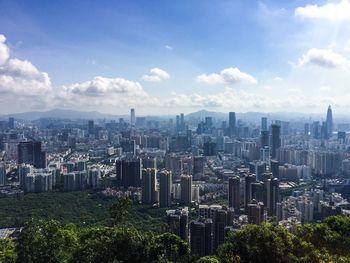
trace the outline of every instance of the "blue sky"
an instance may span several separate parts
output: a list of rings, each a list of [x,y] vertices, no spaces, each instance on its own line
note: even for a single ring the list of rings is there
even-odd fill
[[[0,42],[0,110],[5,113],[32,110],[45,110],[51,108],[68,108],[116,113],[126,113],[130,107],[135,107],[140,113],[149,114],[188,112],[203,108],[215,111],[280,111],[323,112],[330,103],[338,111],[349,112],[347,102],[350,95],[348,88],[350,82],[348,61],[350,48],[350,4],[349,0],[335,1],[218,1],[209,0],[187,1],[48,1],[16,1],[0,0]]]

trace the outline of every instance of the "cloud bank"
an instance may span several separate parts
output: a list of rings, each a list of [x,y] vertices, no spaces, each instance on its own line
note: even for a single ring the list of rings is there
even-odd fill
[[[334,22],[350,21],[350,2],[347,0],[343,0],[338,3],[330,3],[323,5],[307,5],[304,7],[300,7],[296,8],[294,13],[296,17],[304,18],[309,19],[322,19]]]
[[[243,72],[241,72],[238,68],[234,68],[230,67],[230,68],[223,69],[220,73],[202,74],[196,77],[197,82],[210,85],[223,84],[232,85],[240,83],[245,84],[257,84],[257,80],[252,76],[247,73]]]
[[[330,68],[338,68],[348,66],[349,62],[346,58],[341,55],[330,50],[313,48],[313,49],[308,50],[298,61],[298,65],[300,66],[309,65],[316,65],[321,67]]]
[[[166,80],[170,78],[170,76],[165,70],[158,68],[152,68],[149,73],[150,74],[143,75],[142,79],[145,81],[156,82],[160,82],[164,80]]]

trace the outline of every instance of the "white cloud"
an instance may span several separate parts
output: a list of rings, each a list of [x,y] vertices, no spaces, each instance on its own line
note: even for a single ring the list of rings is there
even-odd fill
[[[233,89],[231,88],[227,88],[222,92],[217,93],[209,95],[204,95],[196,93],[187,95],[188,94],[174,94],[172,98],[166,101],[166,105],[174,107],[193,107],[197,108],[206,107],[234,108],[238,108],[243,111],[249,108],[262,108],[266,107],[272,103],[270,98],[264,96]]]
[[[52,88],[50,79],[47,73],[41,72],[32,64],[28,61],[16,59],[9,59],[4,65],[0,66],[0,93],[10,93],[18,95],[31,96],[44,95],[44,93],[50,92]]]
[[[173,47],[169,45],[166,45],[164,46],[167,50],[172,51],[173,49]]]
[[[98,76],[89,81],[57,87],[53,87],[48,74],[39,70],[30,62],[26,60],[22,60],[7,57],[3,64],[0,64],[0,95],[1,99],[8,102],[1,105],[8,111],[13,111],[33,109],[46,109],[56,107],[62,107],[98,110],[131,107],[146,105],[154,105],[158,103],[158,100],[149,96],[140,83],[122,78],[107,78]],[[150,72],[154,75],[157,74],[162,79],[166,78],[168,74],[156,69]],[[5,37],[0,34],[0,43],[5,46],[5,50],[9,50],[5,43]]]
[[[148,95],[143,88],[140,83],[122,78],[107,78],[98,76],[91,80],[81,83],[77,83],[61,87],[55,99],[60,106],[68,106],[66,107],[78,106],[84,108],[94,109],[99,108],[114,108],[118,107],[120,108],[140,106],[153,105],[158,102],[156,98],[153,98]]]
[[[316,49],[315,48],[308,50],[307,53],[302,56],[298,61],[298,65],[301,66],[312,64],[315,65],[322,67],[329,68],[335,68],[344,67],[348,65],[349,63],[347,59],[341,55],[330,50],[322,49]]]
[[[100,76],[96,76],[93,80],[80,83],[73,84],[68,86],[64,86],[63,89],[69,92],[80,95],[89,96],[101,96],[105,95],[112,96],[115,94],[131,94],[137,96],[144,93],[143,89],[139,83],[121,78],[105,78]]]
[[[142,79],[146,81],[155,82],[160,82],[162,81],[170,78],[170,76],[166,71],[159,68],[152,68],[150,71],[150,73],[142,76]]]
[[[346,107],[350,95],[346,95],[341,97],[330,97],[323,94],[313,96],[309,96],[297,89],[293,89],[291,88],[284,91],[284,93],[288,92],[288,96],[273,97],[269,94],[260,94],[229,88],[225,88],[225,91],[214,94],[200,94],[196,93],[190,94],[173,94],[172,98],[165,102],[166,106],[175,108],[182,107],[198,109],[199,108],[217,108],[222,110],[235,109],[239,110],[240,112],[251,111],[271,112],[275,111],[279,112],[292,111],[298,112],[302,111],[307,112],[320,112],[328,105],[337,105],[341,107]]]
[[[296,8],[294,13],[296,17],[306,18],[311,19],[323,19],[328,20],[333,22],[350,21],[350,2],[347,0],[343,0],[337,3],[330,3],[323,5],[307,5],[304,7],[300,7]]]
[[[0,34],[0,65],[4,64],[8,59],[10,55],[9,49],[7,45],[5,44],[6,38],[4,35]]]
[[[238,68],[234,68],[230,67],[230,68],[223,69],[220,73],[202,74],[196,77],[197,82],[206,84],[210,85],[221,84],[236,84],[240,83],[247,84],[256,84],[257,80],[252,76],[244,72],[241,72]]]

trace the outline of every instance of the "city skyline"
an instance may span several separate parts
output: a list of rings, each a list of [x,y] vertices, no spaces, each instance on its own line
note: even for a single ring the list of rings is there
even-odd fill
[[[283,2],[275,1],[256,1],[248,3],[241,1],[221,1],[215,4],[208,1],[193,1],[189,3],[156,2],[146,5],[141,2],[74,2],[47,3],[40,1],[0,1],[0,111],[5,114],[32,111],[43,111],[57,108],[118,114],[127,114],[131,107],[146,115],[188,113],[203,109],[216,112],[290,112],[321,113],[331,104],[334,111],[349,114],[347,102],[350,95],[347,88],[350,83],[349,72],[349,38],[350,4],[349,0],[335,1],[309,1]]]

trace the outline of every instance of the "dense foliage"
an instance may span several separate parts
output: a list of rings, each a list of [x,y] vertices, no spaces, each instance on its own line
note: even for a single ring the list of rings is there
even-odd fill
[[[56,220],[63,224],[67,224],[72,223],[80,227],[99,225],[109,226],[114,222],[113,217],[110,212],[111,205],[116,204],[116,198],[107,198],[102,196],[98,191],[86,190],[87,191],[65,192],[30,193],[18,198],[0,198],[0,228],[9,227],[22,226],[33,218],[46,220],[51,219]],[[147,230],[159,232],[163,229],[166,224],[164,218],[165,209],[159,209],[151,207],[147,205],[136,205],[134,204],[128,214],[128,225],[143,230]]]
[[[0,262],[56,263],[61,262],[67,263],[74,262],[100,263],[107,262],[184,262],[207,263],[230,262],[234,263],[243,262],[288,262],[350,262],[349,244],[350,240],[350,217],[331,217],[320,223],[301,226],[294,235],[283,228],[269,224],[255,225],[249,225],[238,231],[230,233],[226,241],[218,250],[216,255],[199,258],[191,257],[189,245],[178,237],[169,233],[158,234],[150,231],[142,231],[132,227],[126,227],[122,225],[110,226],[102,226],[78,227],[72,224],[61,225],[57,220],[33,220],[27,223],[17,240],[1,240],[0,245]]]
[[[37,207],[28,201],[21,205],[15,201],[11,201],[14,206],[19,205],[13,208],[4,203],[5,210],[0,212],[5,216],[5,211],[24,209],[27,205],[32,207],[32,211],[39,211],[45,207],[49,210],[34,219],[30,218],[17,239],[0,240],[0,262],[9,263],[71,263],[75,263],[156,262],[184,262],[207,263],[269,262],[273,263],[288,262],[330,262],[350,262],[350,217],[340,216],[330,217],[319,223],[302,225],[292,234],[284,228],[270,224],[248,225],[241,229],[230,233],[224,244],[220,246],[216,254],[200,258],[190,255],[189,244],[172,234],[164,232],[167,228],[163,227],[164,210],[147,206],[133,205],[128,198],[112,199],[104,199],[92,192],[77,192],[75,193],[64,193],[57,201],[48,193],[36,195],[37,200],[48,196],[49,200],[41,200],[44,204],[37,202]],[[95,215],[100,219],[96,221],[80,222],[87,218],[83,216],[79,219],[79,211],[80,207],[84,216],[84,211],[90,211],[94,215],[101,211],[102,215]],[[62,220],[53,220],[54,211],[54,204],[60,212],[63,206],[68,210]],[[68,197],[74,197],[67,206],[64,202]],[[91,205],[97,210],[95,212],[87,205]],[[45,214],[50,215],[44,220]],[[68,223],[71,218],[73,223]],[[53,202],[52,206],[47,204]]]
[[[350,252],[349,248],[350,236],[350,217],[337,216],[330,217],[321,223],[305,225],[298,228],[295,234],[289,233],[285,228],[269,224],[255,225],[249,225],[238,231],[230,234],[223,245],[218,249],[218,256],[221,262],[255,262],[259,263],[268,262],[274,263],[291,262],[350,262]]]
[[[60,226],[58,222],[53,220],[45,221],[40,220],[38,221],[32,221],[25,225],[24,229],[17,240],[17,246],[14,250],[14,245],[5,244],[1,244],[2,257],[0,262],[16,262],[16,257],[18,256],[17,262],[38,263],[57,263],[61,262],[66,263],[84,263],[123,262],[127,263],[140,262],[185,262],[189,261],[190,251],[188,244],[175,235],[168,233],[158,235],[152,232],[144,232],[136,229],[119,226],[108,227],[104,226],[98,226],[82,228],[78,228],[71,224]]]

